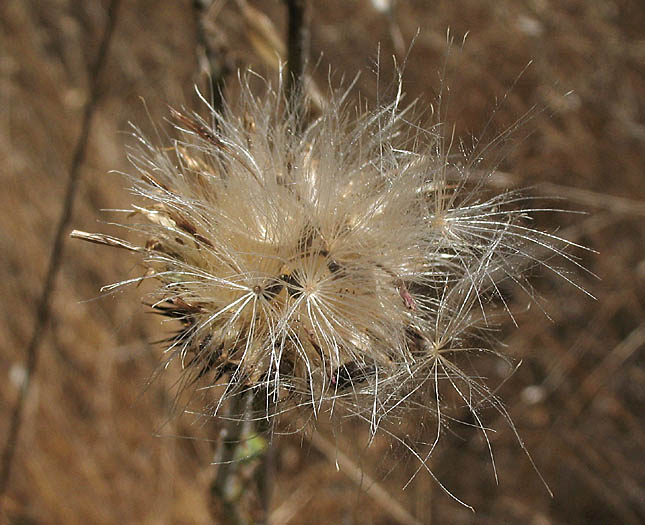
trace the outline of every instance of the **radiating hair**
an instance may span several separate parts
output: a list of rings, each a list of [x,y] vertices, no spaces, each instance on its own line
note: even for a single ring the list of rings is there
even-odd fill
[[[403,107],[400,83],[391,101],[371,109],[348,104],[348,89],[332,92],[319,115],[302,124],[276,89],[266,83],[260,96],[252,94],[248,77],[242,77],[240,101],[218,112],[208,106],[208,121],[197,114],[173,112],[179,138],[168,144],[153,144],[137,132],[139,146],[131,158],[137,174],[130,179],[137,202],[128,227],[143,235],[139,245],[103,235],[76,234],[86,239],[137,251],[148,269],[145,277],[160,283],[148,299],[153,309],[178,321],[180,327],[166,348],[166,362],[179,360],[184,371],[180,389],[197,384],[204,390],[218,389],[216,400],[203,411],[216,416],[224,400],[250,391],[263,399],[267,419],[297,406],[315,415],[321,410],[342,407],[370,424],[374,433],[390,415],[420,407],[437,417],[437,440],[441,431],[443,402],[450,396],[468,407],[485,435],[478,413],[483,404],[503,408],[483,379],[461,368],[463,353],[492,350],[487,330],[505,302],[499,288],[502,281],[516,282],[529,291],[522,274],[528,266],[547,265],[545,258],[555,254],[568,259],[565,240],[527,227],[528,201],[514,191],[492,196],[485,188],[478,158],[453,150],[440,124],[416,124],[413,105]]]

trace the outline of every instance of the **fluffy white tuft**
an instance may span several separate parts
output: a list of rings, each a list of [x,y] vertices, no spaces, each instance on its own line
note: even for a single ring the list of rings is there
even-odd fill
[[[210,108],[210,123],[196,115],[174,114],[181,137],[171,148],[151,144],[139,134],[141,149],[131,158],[138,172],[132,187],[137,196],[136,215],[146,220],[130,226],[145,235],[140,246],[100,235],[90,239],[139,252],[150,269],[146,276],[159,282],[151,306],[182,324],[167,350],[168,360],[180,360],[185,373],[183,387],[196,382],[222,390],[210,412],[216,413],[223,401],[250,390],[263,397],[267,418],[296,406],[310,408],[313,414],[340,403],[377,430],[387,415],[420,403],[437,415],[437,439],[441,428],[443,404],[450,398],[468,406],[485,434],[477,412],[482,403],[501,407],[482,379],[461,370],[462,353],[487,349],[486,328],[502,297],[498,284],[507,279],[521,284],[526,265],[540,264],[540,250],[561,255],[564,241],[525,226],[526,211],[517,209],[524,201],[514,192],[487,197],[473,166],[464,155],[449,155],[439,126],[424,128],[410,123],[411,107],[400,108],[400,91],[392,103],[371,110],[352,107],[345,102],[347,91],[333,94],[319,116],[300,127],[279,94],[269,87],[257,98],[244,81],[240,102],[218,114]]]

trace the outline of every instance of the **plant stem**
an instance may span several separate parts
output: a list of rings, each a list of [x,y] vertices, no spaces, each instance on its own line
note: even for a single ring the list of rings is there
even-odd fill
[[[287,52],[287,70],[286,95],[292,111],[297,112],[302,112],[303,82],[305,67],[308,55],[310,34],[309,24],[310,12],[310,0],[286,0],[288,17]]]
[[[192,0],[193,11],[198,49],[198,61],[202,64],[208,78],[209,102],[216,111],[221,111],[224,103],[223,90],[226,76],[230,73],[230,65],[227,59],[223,37],[219,34],[214,35],[209,33],[208,22],[208,16],[213,0]]]
[[[269,419],[255,417],[259,412],[259,395],[249,392],[232,397],[227,410],[227,418],[221,432],[214,463],[218,465],[216,475],[211,484],[210,491],[213,517],[221,522],[237,525],[250,523],[259,524],[267,523],[270,507],[272,480],[272,457],[270,444],[264,438],[270,431]]]

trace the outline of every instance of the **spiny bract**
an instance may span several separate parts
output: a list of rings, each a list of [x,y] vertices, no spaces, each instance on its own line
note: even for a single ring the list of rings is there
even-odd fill
[[[342,403],[377,429],[384,415],[410,402],[411,394],[423,390],[430,398],[422,402],[439,416],[445,389],[477,417],[478,402],[497,403],[482,380],[461,370],[459,353],[481,348],[495,296],[503,300],[497,284],[509,279],[523,286],[522,269],[539,261],[531,246],[561,254],[559,238],[524,227],[525,211],[512,209],[522,199],[512,192],[486,198],[476,155],[452,154],[439,124],[426,129],[411,123],[411,106],[400,108],[401,92],[395,94],[392,102],[373,109],[350,106],[346,101],[348,91],[332,94],[318,117],[301,124],[279,93],[266,86],[262,96],[254,96],[244,80],[239,103],[218,113],[209,107],[209,123],[196,115],[174,113],[181,136],[171,148],[152,144],[136,132],[141,147],[131,158],[139,174],[131,180],[139,202],[131,211],[142,220],[131,226],[146,239],[137,245],[107,235],[74,233],[79,238],[140,252],[148,269],[145,278],[160,282],[151,302],[154,309],[181,322],[181,328],[167,349],[168,360],[181,360],[185,386],[197,382],[221,389],[219,403],[250,389],[266,398],[267,417],[295,406],[308,406],[314,415],[323,407]]]

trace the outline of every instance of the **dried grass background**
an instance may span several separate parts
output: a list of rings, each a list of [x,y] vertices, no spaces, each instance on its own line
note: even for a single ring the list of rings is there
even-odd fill
[[[368,0],[315,2],[312,26],[312,57],[322,56],[315,78],[325,88],[328,66],[347,79],[362,71],[357,87],[368,101],[376,97],[372,67],[380,41],[383,79],[391,78],[391,59],[421,29],[406,66],[404,87],[409,99],[433,100],[446,52],[447,26],[458,41],[470,30],[464,52],[454,48],[450,64],[450,115],[460,133],[476,133],[529,60],[534,60],[494,117],[495,129],[503,130],[535,104],[546,109],[525,126],[531,135],[516,144],[502,166],[501,186],[531,188],[530,194],[566,197],[556,205],[589,211],[589,215],[541,218],[541,228],[562,224],[561,234],[600,252],[582,260],[601,280],[581,274],[574,278],[599,299],[595,302],[551,274],[533,280],[552,321],[535,306],[517,317],[521,328],[503,327],[502,337],[512,355],[524,363],[498,391],[555,497],[549,498],[510,430],[489,413],[500,484],[494,483],[486,447],[476,429],[449,435],[430,462],[435,474],[460,497],[477,508],[476,515],[454,503],[423,473],[404,491],[400,490],[417,465],[383,440],[364,450],[365,430],[351,428],[326,442],[311,436],[287,436],[276,439],[274,523],[400,523],[395,506],[403,507],[421,523],[638,523],[645,520],[645,464],[643,460],[645,376],[642,354],[645,332],[645,7],[629,0],[522,0],[399,1],[392,16],[378,12]],[[13,471],[1,518],[9,523],[210,523],[208,495],[216,425],[195,424],[187,417],[168,422],[172,373],[144,388],[159,358],[159,322],[143,312],[136,289],[94,301],[100,286],[141,272],[124,253],[66,240],[63,262],[52,295],[52,317],[43,339],[38,371],[29,393]],[[0,6],[0,234],[1,238],[0,429],[4,445],[11,410],[18,394],[37,304],[90,82],[88,76],[106,20],[107,1],[5,0]],[[100,208],[122,207],[129,200],[114,169],[129,170],[124,155],[129,120],[152,132],[145,106],[156,123],[168,116],[168,104],[198,109],[192,84],[201,82],[194,17],[190,1],[131,0],[123,3],[99,87],[101,96],[92,127],[73,218],[74,227],[96,232]],[[270,19],[279,38],[286,28],[282,1],[250,1],[246,18],[233,1],[225,3],[210,28],[230,67],[250,66],[269,76],[272,69],[257,51],[270,48],[259,28]],[[487,370],[492,383],[501,383],[510,371],[492,362]],[[343,458],[327,448],[336,443],[353,464],[336,471]],[[360,478],[359,469],[378,482],[375,486]],[[526,298],[517,296],[515,308],[525,306]]]

